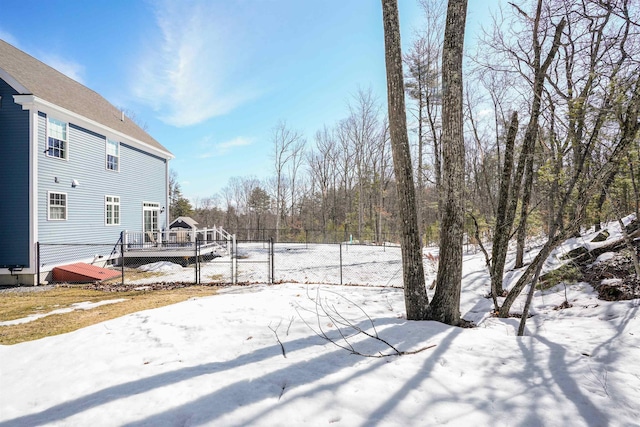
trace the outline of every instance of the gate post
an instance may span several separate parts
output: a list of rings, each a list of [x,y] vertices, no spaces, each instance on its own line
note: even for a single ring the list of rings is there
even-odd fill
[[[270,282],[272,285],[275,281],[275,277],[274,271],[275,273],[274,256],[274,242],[272,236],[269,240],[269,252],[270,274]]]
[[[121,262],[121,285],[124,286],[125,282],[125,264],[124,247],[125,231],[121,232],[120,244]]]
[[[199,284],[199,240],[196,232],[196,237],[194,243],[194,250],[195,254],[194,261],[195,285]]]

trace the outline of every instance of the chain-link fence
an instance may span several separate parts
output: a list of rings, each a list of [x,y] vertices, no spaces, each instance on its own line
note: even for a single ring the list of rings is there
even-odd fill
[[[275,243],[271,240],[261,241],[249,240],[233,241],[197,241],[188,245],[164,247],[149,245],[137,247],[125,244],[121,240],[116,244],[64,244],[38,243],[38,270],[39,283],[78,283],[101,282],[126,285],[145,285],[159,283],[196,284],[234,284],[287,282],[402,287],[402,264],[400,247],[396,245],[362,245],[342,243],[329,244],[293,243]],[[436,272],[426,259],[425,272],[427,278]]]
[[[304,244],[283,243],[275,245],[274,254],[275,267],[274,280],[304,283],[319,283],[345,285],[353,284],[360,285],[402,287],[402,267],[400,247],[385,245],[361,245],[340,243],[332,244]]]
[[[83,243],[75,244],[37,243],[37,284],[56,282],[73,283],[83,283],[100,280],[105,281],[122,282],[121,246],[119,242],[117,244]]]
[[[38,243],[37,248],[38,257],[37,272],[38,283],[79,283],[102,282],[114,284],[143,285],[154,283],[172,283],[187,284],[210,283],[234,283],[233,258],[234,245],[226,241],[197,241],[179,245],[141,244],[125,243],[121,240],[115,244],[79,243]]]
[[[319,229],[259,228],[261,229],[247,228],[236,229],[235,234],[238,240],[243,240],[266,241],[272,238],[276,244],[287,243],[341,243],[368,245],[396,244],[400,241],[400,237],[397,233],[377,232],[369,230],[352,230],[348,228],[329,230]]]

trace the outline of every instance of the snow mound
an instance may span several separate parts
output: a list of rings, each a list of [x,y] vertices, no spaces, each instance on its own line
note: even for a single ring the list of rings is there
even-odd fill
[[[167,261],[159,261],[152,263],[143,265],[138,268],[139,270],[147,272],[166,272],[182,270],[183,266]]]

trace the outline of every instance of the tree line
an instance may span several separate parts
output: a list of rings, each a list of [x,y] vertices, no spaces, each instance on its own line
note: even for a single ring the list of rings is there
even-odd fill
[[[515,192],[518,210],[513,220],[518,226],[518,239],[550,230],[560,199],[560,189],[575,172],[592,175],[606,160],[616,142],[637,81],[638,5],[627,1],[583,1],[546,0],[507,5],[481,35],[477,50],[466,57],[464,98],[465,186],[465,231],[472,241],[475,237],[475,218],[482,238],[491,239],[500,212],[506,212],[499,197],[506,191]],[[335,123],[326,125],[309,138],[284,121],[275,124],[270,137],[273,176],[263,181],[251,176],[232,177],[219,194],[189,202],[179,193],[172,201],[172,216],[188,213],[204,225],[218,224],[235,231],[278,230],[285,238],[305,230],[323,230],[334,236],[345,230],[356,239],[376,241],[399,238],[395,217],[398,210],[386,107],[371,89],[361,88],[348,100],[348,115]],[[423,25],[413,36],[410,48],[403,56],[409,132],[413,159],[420,232],[424,244],[438,243],[440,191],[442,187],[442,123],[441,62],[446,4],[444,0],[420,0],[424,13]],[[638,157],[635,143],[606,178],[601,189],[594,189],[583,209],[581,225],[595,225],[614,217],[613,200],[622,212],[635,211],[638,204]],[[513,148],[507,145],[513,110],[519,113]],[[514,186],[501,189],[504,174],[514,173]],[[504,168],[505,159],[516,163],[512,173]]]
[[[192,214],[202,224],[218,224],[249,239],[269,229],[269,235],[281,240],[300,238],[302,232],[313,230],[319,240],[352,238],[374,242],[395,241],[407,245],[403,207],[416,205],[416,233],[421,245],[437,244],[455,260],[459,259],[462,239],[474,242],[484,252],[492,280],[491,293],[497,315],[508,316],[512,303],[528,284],[531,292],[547,256],[560,242],[582,230],[640,209],[638,134],[640,99],[640,3],[629,0],[527,0],[505,4],[479,36],[476,50],[466,52],[465,66],[461,67],[466,9],[465,0],[419,0],[424,13],[423,26],[414,34],[408,50],[401,57],[401,80],[391,76],[390,65],[397,68],[398,56],[389,46],[399,45],[399,33],[392,24],[398,18],[395,0],[383,0],[389,97],[386,109],[371,90],[360,89],[349,99],[347,116],[318,130],[310,139],[284,121],[275,124],[271,135],[273,176],[263,182],[253,177],[234,177],[217,196],[195,201]],[[502,285],[508,244],[513,238],[517,244],[516,267],[526,268],[517,283],[507,291]],[[404,121],[409,130],[411,175],[396,164],[401,134],[387,118]],[[534,260],[524,266],[525,243],[531,236],[543,236],[546,242]],[[438,288],[447,289],[447,278],[459,283],[457,271],[438,271]],[[406,101],[392,103],[392,80],[401,82]],[[460,321],[459,314],[448,313],[441,320],[454,325]],[[408,178],[415,190],[414,199],[403,193]],[[460,269],[454,262],[440,263],[441,269]],[[397,33],[397,40],[386,36]]]

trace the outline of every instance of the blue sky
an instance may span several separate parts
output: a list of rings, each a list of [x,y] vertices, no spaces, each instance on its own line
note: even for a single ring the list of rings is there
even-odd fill
[[[8,42],[93,89],[115,105],[133,111],[148,127],[148,132],[176,156],[170,165],[178,174],[184,194],[191,198],[212,196],[227,184],[229,177],[254,175],[261,180],[271,175],[271,131],[279,120],[285,120],[290,128],[303,131],[310,146],[316,131],[324,125],[332,125],[347,115],[347,101],[360,88],[371,88],[382,104],[386,104],[386,89],[381,6],[379,0],[164,0],[0,0],[0,37]],[[417,0],[399,0],[403,44],[407,45],[422,20]],[[467,45],[473,44],[473,34],[489,20],[488,5],[495,6],[498,0],[470,0],[467,30]]]

